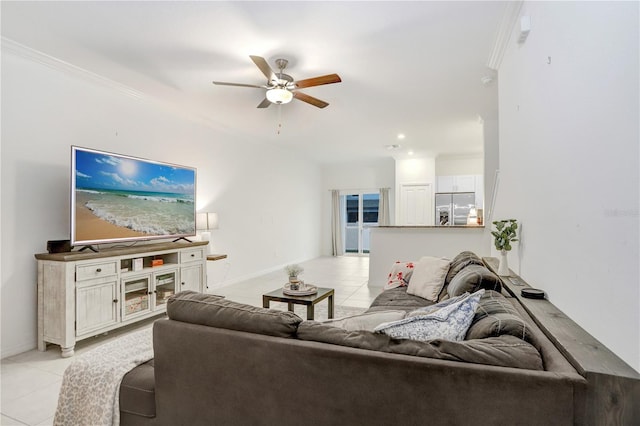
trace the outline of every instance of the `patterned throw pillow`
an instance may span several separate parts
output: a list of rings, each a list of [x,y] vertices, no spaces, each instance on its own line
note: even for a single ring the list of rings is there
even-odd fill
[[[426,314],[420,312],[414,316],[415,311],[402,320],[380,324],[373,332],[383,333],[393,338],[400,339],[408,339],[422,341],[427,341],[435,339],[440,339],[454,341],[463,341],[470,326],[484,289],[482,289],[472,294],[466,294],[429,307],[425,310]],[[432,311],[439,305],[439,309]]]
[[[388,276],[388,280],[382,290],[387,290],[403,286],[407,286],[414,269],[414,262],[406,262],[396,261],[393,266]]]

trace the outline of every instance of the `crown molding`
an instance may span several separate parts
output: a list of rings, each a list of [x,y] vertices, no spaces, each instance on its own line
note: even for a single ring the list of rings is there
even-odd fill
[[[74,78],[82,79],[91,83],[97,84],[125,95],[126,96],[138,100],[143,100],[169,111],[173,114],[201,124],[214,129],[220,130],[221,125],[212,119],[212,118],[194,111],[189,111],[141,92],[128,86],[49,55],[5,37],[1,37],[1,44],[2,54],[8,52],[32,62],[41,64]]]
[[[513,28],[519,16],[523,4],[522,0],[516,1],[508,1],[505,6],[504,12],[497,30],[496,35],[491,53],[487,62],[487,67],[496,71],[499,69],[501,63],[512,33]]]
[[[102,85],[136,99],[141,99],[146,97],[143,93],[127,86],[77,66],[24,45],[3,36],[1,42],[2,52],[10,52],[20,57],[43,65],[68,75]]]

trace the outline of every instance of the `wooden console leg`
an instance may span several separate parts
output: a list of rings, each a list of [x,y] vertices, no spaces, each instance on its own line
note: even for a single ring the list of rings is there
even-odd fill
[[[74,346],[72,346],[67,348],[61,347],[61,356],[64,358],[72,357],[74,354]]]

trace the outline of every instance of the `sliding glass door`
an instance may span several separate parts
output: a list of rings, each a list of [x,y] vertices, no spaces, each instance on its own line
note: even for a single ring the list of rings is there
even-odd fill
[[[363,192],[342,195],[341,205],[343,212],[344,222],[345,226],[343,236],[344,234],[345,253],[360,254],[364,254],[369,253],[370,247],[370,227],[378,225],[379,193]]]

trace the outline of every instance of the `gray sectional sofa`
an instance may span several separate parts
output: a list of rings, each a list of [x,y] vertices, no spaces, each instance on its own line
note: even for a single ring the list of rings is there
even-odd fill
[[[384,334],[344,327],[344,323],[304,321],[293,313],[248,306],[215,296],[189,292],[180,293],[169,299],[166,319],[155,321],[153,331],[154,359],[137,367],[125,376],[120,387],[120,412],[122,425],[326,425],[545,425],[596,424],[589,416],[589,381],[578,372],[536,324],[514,297],[503,289],[499,278],[473,253],[464,252],[453,259],[439,301],[467,292],[484,291],[465,340],[458,342],[437,339],[424,342],[404,339],[394,339]],[[365,314],[373,317],[384,312],[403,310],[407,312],[434,303],[407,293],[406,286],[382,292]],[[639,420],[636,408],[618,424]]]

